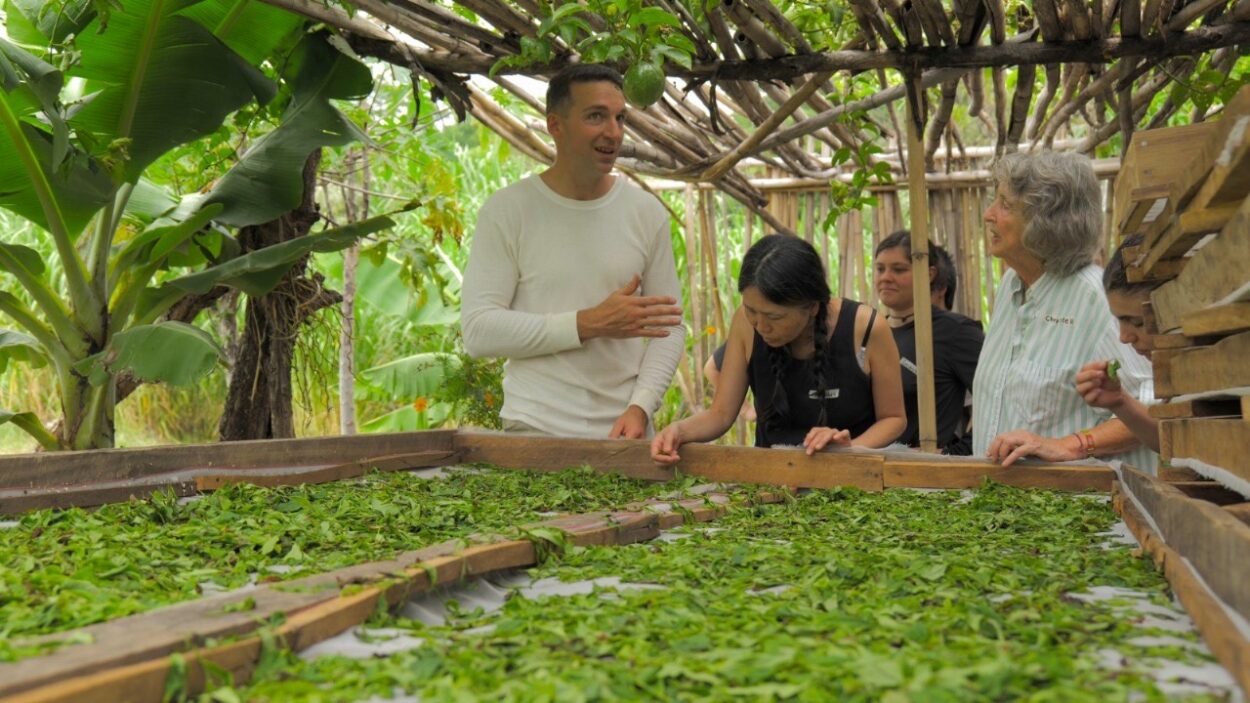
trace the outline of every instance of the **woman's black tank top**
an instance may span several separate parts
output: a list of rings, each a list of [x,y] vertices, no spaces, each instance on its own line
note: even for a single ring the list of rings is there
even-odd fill
[[[755,445],[759,447],[778,445],[801,445],[808,432],[819,423],[821,402],[817,397],[816,378],[813,368],[816,359],[796,360],[785,350],[774,350],[785,358],[781,383],[788,402],[788,416],[775,423],[769,421],[777,380],[770,361],[770,349],[758,333],[754,333],[752,354],[748,367],[748,382],[752,390],[758,418]],[[821,362],[825,364],[826,394],[826,426],[850,431],[852,437],[859,436],[876,422],[870,377],[862,369],[857,359],[858,349],[867,345],[868,333],[857,347],[854,336],[856,315],[860,303],[844,298],[831,338],[823,347]]]

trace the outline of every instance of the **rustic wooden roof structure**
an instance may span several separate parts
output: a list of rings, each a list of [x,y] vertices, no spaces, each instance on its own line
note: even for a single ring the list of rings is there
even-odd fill
[[[892,103],[906,96],[905,83],[888,68],[919,78],[933,98],[925,136],[927,170],[934,170],[938,149],[958,150],[968,168],[984,164],[967,158],[963,137],[950,117],[957,101],[964,100],[994,144],[993,155],[1031,143],[1050,145],[1059,137],[1086,154],[1118,133],[1164,125],[1180,106],[1166,99],[1145,125],[1146,108],[1176,81],[1187,81],[1203,59],[1203,70],[1229,74],[1239,55],[1237,44],[1250,42],[1250,0],[1033,0],[1008,10],[1001,0],[849,0],[849,9],[857,28],[850,41],[835,47],[817,46],[769,0],[722,0],[697,18],[680,0],[645,0],[681,19],[681,31],[697,49],[691,68],[667,64],[670,83],[663,99],[645,110],[631,111],[621,166],[634,173],[688,181],[710,181],[769,221],[764,196],[736,166],[749,156],[772,167],[771,174],[825,180],[840,173],[829,157],[839,149],[883,137],[898,173],[906,161],[897,150],[906,134]],[[536,38],[552,4],[535,0],[454,0],[352,0],[360,12],[353,16],[311,0],[266,0],[337,28],[356,52],[398,65],[431,82],[461,116],[471,114],[534,159],[549,162],[554,152],[538,124],[543,104],[508,76],[519,73],[541,77],[578,58],[567,44],[553,37],[556,57],[549,64],[500,68],[490,79],[536,111],[530,120],[517,117],[467,80],[470,75],[486,76],[501,59],[520,54],[522,38]],[[829,78],[838,71],[875,73],[880,89],[866,97],[836,104],[826,97],[837,92]],[[869,110],[887,106],[890,119],[866,117]],[[602,16],[583,14],[596,30],[605,26]],[[1013,88],[1009,92],[1006,67],[1017,67]]]

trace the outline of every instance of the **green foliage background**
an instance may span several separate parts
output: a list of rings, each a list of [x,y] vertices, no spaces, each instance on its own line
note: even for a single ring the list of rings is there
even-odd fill
[[[456,328],[460,281],[477,209],[489,193],[540,168],[475,122],[456,124],[443,103],[430,102],[428,85],[421,84],[415,93],[409,76],[391,66],[374,63],[375,92],[355,105],[338,105],[369,134],[370,146],[325,150],[318,201],[332,225],[362,218],[361,189],[369,191],[371,213],[383,212],[415,198],[423,207],[396,219],[399,226],[367,241],[361,250],[360,291],[355,316],[357,414],[362,432],[469,424],[492,427],[498,420],[500,363],[467,361]],[[220,366],[191,389],[147,384],[117,408],[119,446],[212,441],[225,394],[227,372]],[[183,194],[206,190],[232,166],[250,140],[278,124],[278,108],[252,104],[235,114],[210,137],[165,155],[146,174],[155,182]],[[342,319],[338,310],[328,310],[303,331],[297,346],[297,431],[304,436],[338,432],[337,356]],[[619,30],[598,34],[604,58],[680,59],[671,53],[686,49],[662,23],[639,23],[637,0],[595,0],[592,9],[612,15]],[[1250,58],[1241,57],[1226,77],[1203,62],[1191,77],[1158,97],[1148,113],[1156,113],[1167,99],[1181,105],[1168,123],[1188,123],[1193,112],[1221,104],[1250,79]],[[12,362],[0,371],[0,398],[4,407],[31,411],[44,421],[59,415],[52,370]],[[777,3],[818,49],[836,48],[853,30],[854,20],[833,3],[791,1]],[[719,247],[742,252],[745,213],[739,205],[722,196],[714,207]],[[6,242],[34,247],[52,267],[57,261],[50,243],[15,216],[0,210],[0,229]],[[240,306],[224,305],[200,318],[200,327],[225,343],[241,322]],[[834,197],[842,210],[873,206],[866,186],[881,176],[863,167],[851,188],[839,185]],[[879,90],[874,74],[835,75],[833,101],[850,101]],[[668,192],[662,195],[674,214],[672,240],[680,272],[686,271],[683,194]],[[735,282],[740,255],[717,262],[718,297],[729,312],[736,304]],[[317,254],[311,266],[335,289],[342,290],[342,254]],[[961,100],[953,115],[968,143],[986,143],[989,137]],[[660,425],[691,410],[691,402],[674,383],[657,418]],[[33,443],[11,423],[0,426],[0,451],[28,451]],[[688,335],[690,353],[713,348],[727,331],[703,328]],[[545,25],[551,35],[577,31],[581,13],[566,11]],[[492,94],[502,104],[532,120],[537,115],[498,88]],[[828,237],[862,236],[870,244],[872,232],[839,233],[830,218],[817,226]],[[869,143],[839,158],[861,165],[878,145]],[[1121,147],[1118,137],[1099,148],[1095,156],[1115,156]],[[890,122],[883,109],[871,117],[882,124]],[[871,130],[871,123],[856,117],[858,128]],[[699,2],[686,2],[697,15],[703,11]],[[1015,72],[1008,72],[1008,90],[1014,86]],[[541,58],[542,46],[530,47]]]

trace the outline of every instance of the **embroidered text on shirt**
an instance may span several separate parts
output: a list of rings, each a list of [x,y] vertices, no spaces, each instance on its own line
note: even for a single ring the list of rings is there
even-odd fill
[[[825,395],[826,399],[835,399],[839,397],[840,389],[836,388],[826,389]],[[808,393],[809,399],[814,400],[818,399],[817,390],[815,389],[810,389]]]
[[[1075,324],[1074,318],[1068,317],[1060,317],[1049,314],[1044,315],[1044,321],[1051,323],[1058,324],[1068,325],[1070,326]]]

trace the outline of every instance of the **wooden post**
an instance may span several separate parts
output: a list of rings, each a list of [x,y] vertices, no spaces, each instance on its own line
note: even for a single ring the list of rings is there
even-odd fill
[[[924,148],[922,139],[924,118],[920,111],[924,88],[918,77],[908,75],[904,78],[913,85],[907,99],[908,117],[908,168],[911,234],[911,249],[916,340],[919,431],[920,449],[925,452],[937,453],[932,329],[932,307],[928,302],[930,298],[928,271],[930,266],[928,252],[928,197],[925,170]]]

